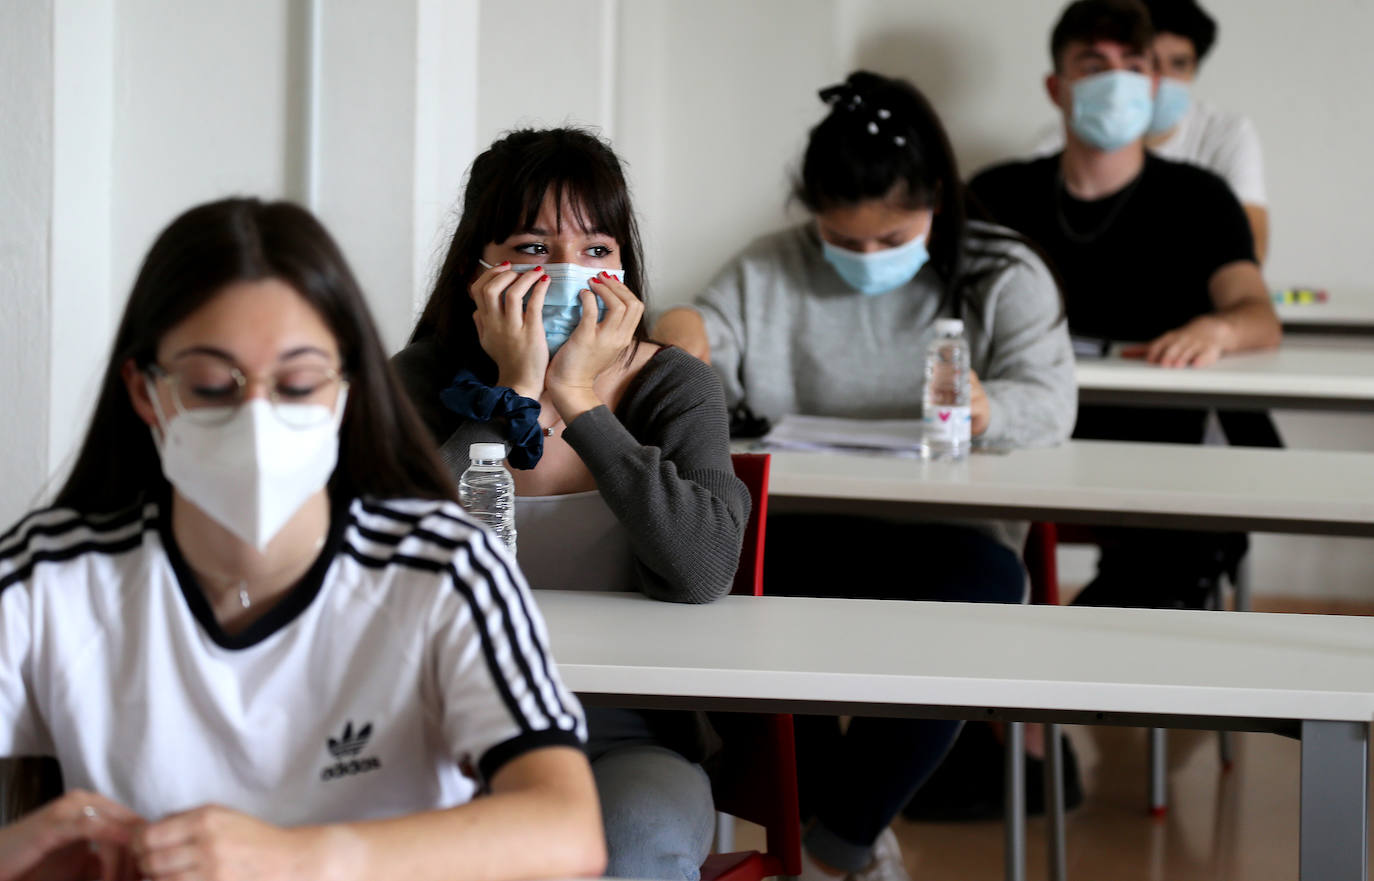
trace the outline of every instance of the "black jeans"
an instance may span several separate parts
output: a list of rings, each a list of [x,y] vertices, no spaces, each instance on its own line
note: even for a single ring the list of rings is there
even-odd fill
[[[1097,575],[1074,600],[1074,605],[1151,608],[1204,608],[1205,602],[1223,574],[1234,575],[1249,545],[1245,533],[1215,533],[1157,529],[1101,528],[1092,530],[1102,549]],[[1160,409],[1111,406],[1080,406],[1074,438],[1196,444],[1202,443],[1207,415],[1206,410]],[[1219,421],[1230,446],[1279,447],[1283,444],[1268,413],[1253,411],[1219,411]]]
[[[766,593],[775,595],[1007,603],[1021,602],[1025,591],[1025,574],[1018,556],[985,534],[965,527],[936,524],[897,524],[857,517],[776,515],[768,519],[765,569]],[[940,763],[963,725],[957,721],[854,717],[843,733],[836,717],[800,716],[795,718],[799,783],[803,815],[818,820],[807,838],[808,849],[818,858],[838,868],[856,872],[867,864],[872,843]],[[895,579],[878,577],[895,569],[904,574]]]

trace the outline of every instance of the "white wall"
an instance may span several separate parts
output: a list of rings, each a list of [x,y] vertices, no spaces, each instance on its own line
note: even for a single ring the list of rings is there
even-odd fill
[[[0,321],[0,413],[0,496],[0,533],[31,506],[47,468],[49,302],[47,294],[49,223],[52,205],[52,82],[51,3],[37,1],[9,6],[0,29],[0,83],[23,84],[23,88],[0,88],[0,206],[0,299],[5,320]]]

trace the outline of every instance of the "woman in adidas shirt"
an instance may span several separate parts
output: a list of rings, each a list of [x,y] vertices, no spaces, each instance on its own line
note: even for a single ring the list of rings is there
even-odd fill
[[[54,507],[31,514],[0,539],[0,757],[55,757],[68,791],[0,832],[0,878],[298,879],[305,878],[527,878],[599,872],[605,855],[581,712],[547,654],[545,629],[512,558],[460,512],[447,477],[391,373],[354,278],[328,234],[306,211],[288,204],[233,199],[192,208],[162,233],[144,262],[122,321],[87,439]]]

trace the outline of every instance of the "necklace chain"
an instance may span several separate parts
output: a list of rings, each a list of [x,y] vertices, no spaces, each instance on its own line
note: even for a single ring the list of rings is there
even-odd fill
[[[1063,234],[1074,244],[1090,244],[1100,238],[1112,225],[1120,214],[1144,175],[1143,169],[1128,185],[1114,195],[1106,197],[1115,201],[1097,227],[1087,232],[1081,232],[1073,228],[1068,220],[1065,208],[1065,199],[1068,194],[1062,171],[1056,170],[1055,195],[1056,218]]]
[[[248,593],[249,580],[241,576],[223,574],[201,569],[199,574],[226,585],[230,587],[237,592],[237,598],[242,609],[247,609],[251,607],[252,601]],[[287,572],[299,566],[301,561],[297,560],[255,578],[254,581],[260,582],[270,580]],[[313,561],[325,542],[324,536],[320,536],[315,541],[308,556],[309,560]]]

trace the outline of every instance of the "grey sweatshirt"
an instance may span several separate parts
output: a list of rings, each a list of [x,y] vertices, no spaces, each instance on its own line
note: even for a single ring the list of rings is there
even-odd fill
[[[666,347],[649,359],[629,385],[614,414],[604,405],[584,413],[565,428],[563,435],[590,470],[605,501],[629,533],[638,588],[652,598],[680,603],[706,603],[730,592],[751,504],[747,489],[734,473],[729,454],[727,413],[718,379],[706,365],[680,350]],[[411,398],[440,447],[440,455],[456,480],[467,467],[470,443],[506,441],[504,420],[482,423],[463,419],[443,406],[438,394],[451,383],[432,340],[414,342],[392,360]]]
[[[743,401],[757,414],[774,421],[789,413],[856,418],[920,418],[923,392],[923,357],[937,317],[963,317],[971,349],[971,362],[989,397],[991,421],[976,445],[1001,448],[1055,445],[1069,438],[1077,405],[1072,351],[1058,291],[1051,274],[1033,251],[1018,242],[984,237],[996,227],[971,221],[968,231],[980,255],[970,257],[969,272],[981,278],[966,288],[961,316],[939,309],[943,287],[933,267],[927,264],[906,286],[870,297],[852,289],[824,259],[819,239],[810,222],[758,239],[722,270],[693,304],[705,320],[712,360],[731,406]],[[1025,524],[973,523],[1021,555]]]

